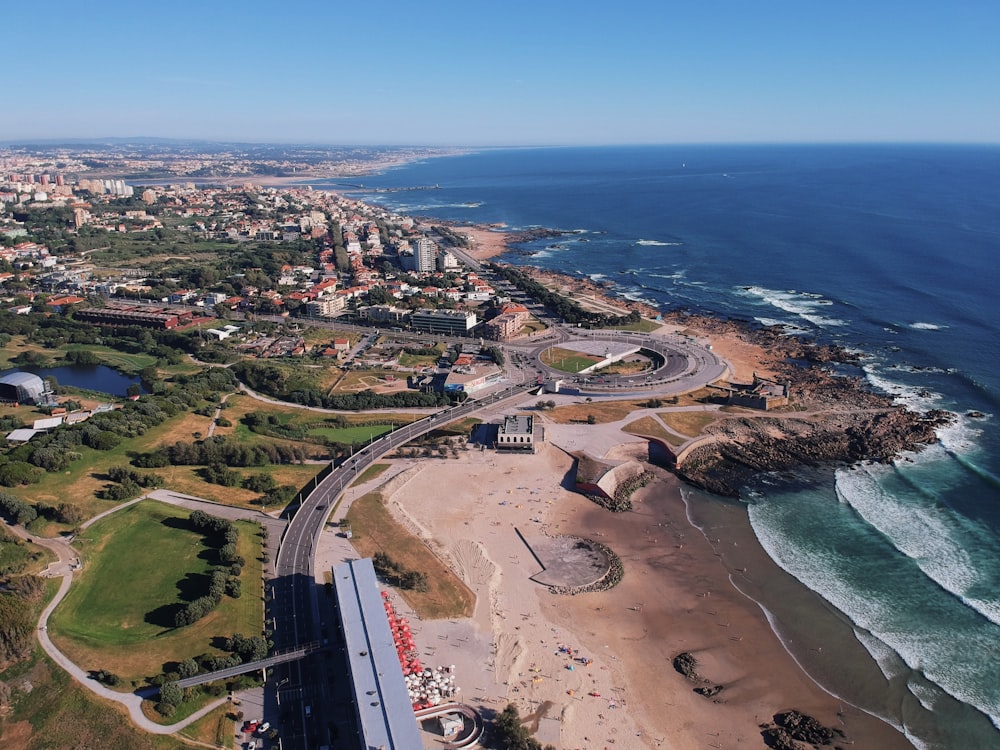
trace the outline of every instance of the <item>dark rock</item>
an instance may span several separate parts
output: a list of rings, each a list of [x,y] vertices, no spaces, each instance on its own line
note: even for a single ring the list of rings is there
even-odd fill
[[[793,739],[815,745],[831,745],[834,738],[833,730],[822,725],[814,718],[794,710],[775,715],[775,723],[786,731]]]
[[[715,685],[713,686],[706,686],[695,688],[694,692],[705,697],[713,698],[723,691],[725,687],[721,685]]]
[[[690,680],[698,682],[703,681],[697,671],[697,661],[695,657],[688,652],[683,652],[674,657],[673,662],[674,669]]]

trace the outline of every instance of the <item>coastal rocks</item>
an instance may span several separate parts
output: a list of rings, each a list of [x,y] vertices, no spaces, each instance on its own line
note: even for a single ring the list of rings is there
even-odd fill
[[[815,747],[831,745],[835,738],[844,736],[842,732],[824,726],[814,718],[795,710],[792,710],[774,715],[772,724],[765,724],[761,725],[763,739],[767,746],[776,750],[797,750],[802,747],[797,743],[805,743]]]
[[[695,688],[694,692],[704,697],[710,698],[714,698],[720,694],[725,688],[723,685],[713,685],[711,686],[704,686]]]
[[[950,421],[945,413],[921,415],[895,407],[884,411],[831,412],[809,418],[735,418],[726,420],[710,429],[717,440],[691,451],[676,472],[687,481],[716,494],[738,498],[740,489],[760,473],[788,470],[803,466],[868,461],[885,462],[905,451],[936,442],[935,428]]]
[[[821,345],[786,335],[780,326],[758,327],[745,321],[723,320],[675,312],[667,316],[675,323],[686,325],[700,334],[736,337],[759,348],[760,366],[770,370],[775,380],[788,384],[793,410],[776,410],[760,416],[736,415],[716,422],[705,431],[714,439],[692,449],[675,471],[693,485],[723,496],[737,497],[741,488],[761,473],[783,471],[798,467],[871,461],[884,463],[906,452],[937,442],[936,429],[953,421],[954,415],[943,411],[915,412],[900,406],[892,395],[875,392],[864,379],[835,373],[828,365],[857,362],[859,355],[834,345]]]
[[[696,682],[702,682],[702,678],[697,671],[697,660],[690,652],[683,652],[674,657],[673,664],[675,670],[690,680]]]
[[[558,230],[547,228],[534,228],[518,232],[509,233],[507,239],[508,244],[522,244],[542,239],[558,238],[572,233],[562,230]]]
[[[718,703],[723,702],[716,697],[725,690],[725,685],[714,684],[703,678],[697,671],[698,661],[690,652],[683,652],[674,657],[672,662],[675,670],[692,682],[701,684],[693,689],[695,693],[707,698],[716,699],[714,702]]]

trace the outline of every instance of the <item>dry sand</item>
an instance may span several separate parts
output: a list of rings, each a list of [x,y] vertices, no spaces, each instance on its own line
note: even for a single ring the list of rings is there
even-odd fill
[[[455,665],[464,700],[488,714],[514,701],[541,741],[562,748],[649,748],[764,747],[758,725],[779,711],[796,708],[844,730],[859,747],[909,747],[895,731],[824,692],[804,674],[780,644],[757,605],[736,591],[729,577],[752,579],[781,573],[754,543],[749,527],[739,541],[748,549],[739,571],[728,570],[717,548],[736,539],[711,542],[689,522],[676,478],[658,470],[660,481],[637,493],[634,512],[611,515],[565,487],[572,460],[554,444],[546,444],[533,456],[471,451],[454,460],[404,462],[410,468],[393,483],[389,504],[395,514],[429,542],[478,595],[474,617],[461,621],[413,622],[426,665]],[[527,535],[568,534],[599,540],[621,555],[626,571],[623,581],[610,591],[558,597],[529,579],[541,569],[514,529]],[[696,655],[703,678],[726,689],[713,700],[693,693],[695,685],[672,669],[672,658],[685,650]],[[622,459],[641,452],[643,444],[632,442],[609,453]],[[551,425],[551,440],[581,439],[576,425],[562,433]],[[588,667],[573,661],[559,646],[594,660]]]
[[[451,226],[455,232],[466,235],[472,240],[471,246],[464,251],[475,259],[480,261],[495,257],[507,251],[507,244],[512,236],[499,227],[493,228],[476,225],[472,226],[457,226]]]
[[[798,709],[847,734],[846,744],[892,750],[912,747],[897,731],[822,690],[783,647],[757,603],[740,592],[798,585],[767,557],[752,534],[744,509],[720,500],[690,499],[692,503],[714,503],[713,508],[687,507],[677,478],[655,467],[658,481],[634,494],[635,510],[613,515],[571,490],[572,460],[565,451],[585,449],[594,457],[645,460],[646,442],[620,431],[623,425],[643,415],[640,411],[617,423],[592,426],[545,424],[546,442],[535,455],[507,455],[475,451],[463,452],[458,459],[394,461],[395,478],[388,490],[390,510],[426,541],[478,595],[474,616],[466,620],[417,622],[414,629],[426,665],[455,665],[463,700],[489,714],[514,701],[540,741],[561,748],[764,748],[760,725],[780,711]],[[528,536],[568,534],[600,541],[621,556],[626,574],[618,587],[602,592],[561,597],[529,579],[542,569],[516,531]],[[760,351],[727,337],[712,335],[715,349],[731,360],[739,376],[759,368]],[[682,651],[696,655],[699,674],[711,685],[725,686],[713,699],[694,693],[695,684],[675,671],[671,660]],[[690,517],[725,519],[705,534],[691,523]],[[559,646],[594,660],[588,667],[573,661]],[[393,596],[399,610],[408,611],[400,597]]]

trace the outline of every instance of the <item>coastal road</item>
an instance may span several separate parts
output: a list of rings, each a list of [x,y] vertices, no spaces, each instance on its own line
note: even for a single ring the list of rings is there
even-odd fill
[[[372,442],[339,466],[331,465],[325,477],[316,476],[312,490],[298,505],[288,507],[289,523],[281,541],[275,565],[275,578],[270,584],[267,620],[277,652],[316,642],[324,642],[330,637],[333,612],[316,584],[315,555],[325,524],[341,494],[378,458],[443,425],[509,399],[524,395],[538,387],[528,380],[439,411],[393,431]],[[324,659],[306,659],[276,668],[271,680],[280,687],[277,697],[282,707],[283,747],[305,750],[327,744],[336,718]],[[634,384],[637,389],[676,392],[696,388],[721,377],[727,370],[726,363],[693,341],[674,340],[629,332],[587,332],[582,337],[634,343],[657,352],[666,360],[655,383]],[[580,335],[578,330],[557,330],[552,337],[559,341]],[[632,379],[621,377],[606,386],[622,392]],[[552,344],[551,340],[528,349],[536,355]]]
[[[367,446],[321,479],[317,479],[311,492],[296,506],[290,508],[291,519],[281,541],[275,567],[276,578],[270,583],[268,618],[275,650],[279,651],[326,639],[328,608],[319,596],[320,587],[316,587],[315,552],[326,522],[338,498],[375,460],[442,425],[527,393],[536,386],[520,383],[439,411],[423,419],[396,429]],[[333,704],[328,697],[330,686],[325,674],[325,662],[320,659],[306,659],[276,668],[272,679],[281,689],[278,696],[283,712],[283,747],[308,749],[326,744],[328,728],[335,717],[326,715]]]

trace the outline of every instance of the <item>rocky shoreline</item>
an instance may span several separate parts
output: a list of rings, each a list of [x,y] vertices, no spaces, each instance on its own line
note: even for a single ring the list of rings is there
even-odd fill
[[[878,393],[862,377],[833,374],[828,365],[857,363],[860,356],[837,346],[820,344],[786,334],[781,326],[758,327],[744,321],[725,320],[675,311],[664,318],[706,336],[721,335],[735,336],[759,349],[766,357],[761,363],[782,382],[789,383],[793,406],[787,409],[743,416],[737,413],[706,428],[713,441],[692,450],[676,473],[689,483],[719,495],[737,497],[741,488],[761,473],[791,470],[801,466],[842,465],[865,461],[886,462],[908,451],[918,450],[937,441],[936,429],[954,421],[954,415],[944,411],[914,412],[895,402],[892,396]]]
[[[707,337],[734,337],[756,348],[760,355],[760,367],[780,381],[790,383],[793,406],[790,410],[732,416],[706,428],[713,441],[691,451],[676,474],[690,484],[722,496],[739,497],[740,488],[762,473],[785,471],[803,466],[844,465],[865,461],[886,462],[906,452],[919,450],[938,441],[936,430],[956,419],[954,414],[940,410],[916,413],[895,402],[892,396],[876,392],[864,378],[832,373],[833,365],[857,365],[862,356],[837,345],[817,343],[807,338],[789,335],[784,326],[761,326],[751,321],[713,317],[675,309],[662,315],[662,321]],[[532,266],[518,266],[541,283],[573,293],[596,295],[617,306],[653,319],[661,312],[654,307],[613,294],[613,282],[599,282]],[[535,229],[505,237],[507,249],[520,242],[563,234],[557,230]]]

